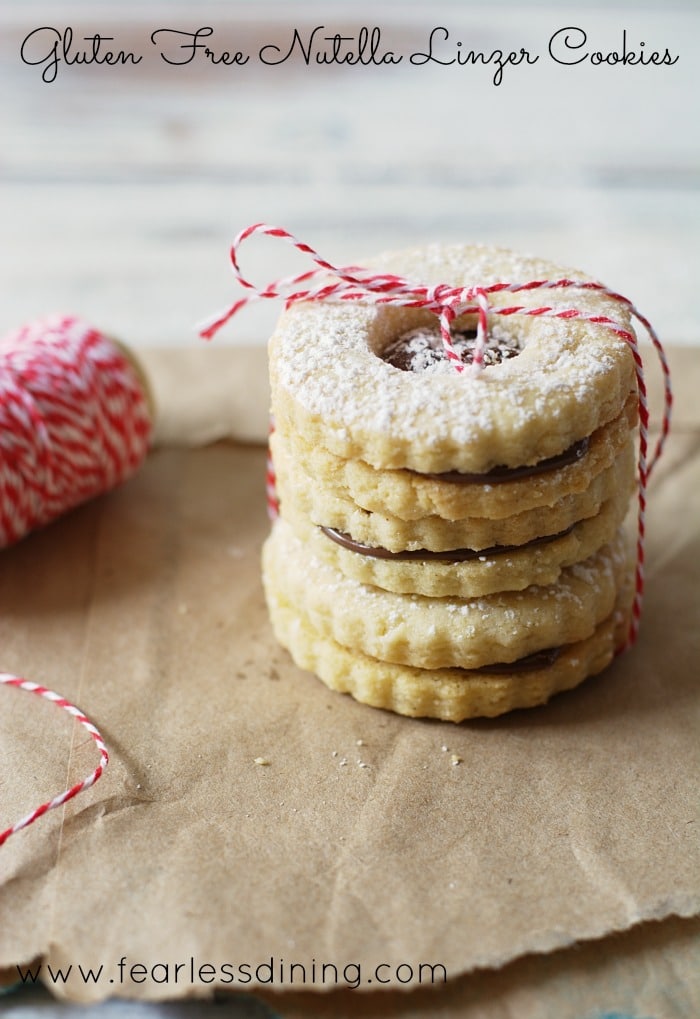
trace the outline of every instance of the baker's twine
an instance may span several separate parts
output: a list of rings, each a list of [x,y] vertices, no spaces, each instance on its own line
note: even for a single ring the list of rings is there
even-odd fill
[[[457,372],[469,377],[478,376],[484,368],[484,351],[487,343],[489,315],[543,317],[584,321],[609,330],[628,344],[635,364],[639,411],[638,500],[635,579],[635,593],[625,648],[632,646],[638,637],[644,590],[646,491],[652,470],[661,454],[669,431],[672,403],[670,372],[663,347],[653,327],[628,298],[596,282],[567,279],[537,280],[456,287],[446,284],[425,285],[396,275],[356,266],[337,267],[322,257],[311,247],[282,228],[258,222],[239,231],[230,249],[230,259],[237,281],[249,292],[201,326],[200,335],[209,340],[234,316],[247,305],[262,299],[284,300],[286,306],[305,301],[355,301],[430,310],[438,317],[445,354]],[[488,302],[491,295],[501,293],[515,294],[536,291],[570,290],[596,292],[616,302],[641,324],[655,348],[663,372],[664,401],[662,422],[653,455],[648,459],[649,413],[643,364],[636,335],[608,315],[592,315],[575,306],[564,307],[545,304],[532,308],[517,304],[493,307]],[[238,252],[244,241],[257,233],[283,240],[311,259],[315,268],[258,287],[243,276],[239,267]],[[471,366],[465,366],[451,341],[450,327],[456,316],[466,314],[477,315],[477,332]],[[274,467],[268,454],[267,483],[268,507],[271,517],[277,514],[277,499],[274,483]]]
[[[86,500],[110,489],[133,473],[146,456],[151,432],[151,419],[145,389],[132,363],[120,346],[75,316],[55,316],[24,326],[0,339],[0,548],[18,541],[31,530],[43,525]],[[108,753],[97,727],[75,706],[55,691],[15,675],[0,672],[0,684],[33,693],[53,703],[76,719],[90,734],[101,756],[98,765],[89,775],[35,809],[0,834],[1,846],[9,837],[93,785],[100,778],[109,760]]]
[[[76,317],[55,317],[30,323],[0,339],[0,548],[16,542],[29,532],[92,497],[109,490],[135,471],[146,455],[152,426],[145,390],[130,360],[118,345]]]
[[[0,832],[0,847],[4,844],[10,836],[31,824],[51,810],[67,802],[96,783],[105,770],[109,760],[109,755],[101,734],[92,722],[74,705],[59,694],[47,688],[12,674],[0,673],[0,684],[24,690],[35,694],[55,704],[77,720],[91,736],[100,754],[99,763],[89,775],[35,809],[5,830]]]

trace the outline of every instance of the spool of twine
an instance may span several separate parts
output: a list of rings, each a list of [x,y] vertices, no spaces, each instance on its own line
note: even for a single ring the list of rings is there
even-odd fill
[[[152,425],[152,409],[147,384],[132,355],[121,345],[76,317],[56,316],[25,325],[0,339],[0,548],[14,543],[32,530],[44,525],[68,510],[114,487],[134,472],[147,454]]]

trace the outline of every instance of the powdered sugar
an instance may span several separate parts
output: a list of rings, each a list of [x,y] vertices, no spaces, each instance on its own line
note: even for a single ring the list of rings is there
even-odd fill
[[[513,294],[492,294],[489,334],[522,350],[518,356],[488,367],[477,377],[456,373],[450,364],[441,360],[426,371],[402,371],[383,361],[380,355],[400,334],[415,328],[435,328],[436,318],[422,310],[333,301],[295,305],[282,317],[271,343],[271,373],[276,402],[285,392],[297,427],[304,433],[311,419],[324,431],[317,439],[341,456],[361,456],[378,467],[408,466],[423,471],[453,469],[484,471],[500,464],[515,466],[557,454],[617,414],[622,401],[634,387],[634,371],[628,345],[609,328],[575,319],[534,318],[521,314],[498,317],[498,309],[513,306]],[[434,246],[425,252],[420,277],[430,283],[439,269],[440,278],[450,283],[483,274],[485,282],[511,274],[514,256],[482,249]],[[548,307],[563,309],[574,305],[590,314],[615,315],[625,328],[627,313],[602,294],[577,290],[545,292]],[[517,261],[521,279],[535,278],[544,266],[553,278],[565,271],[534,260]],[[387,257],[386,270],[408,274],[417,255]],[[542,306],[541,291],[519,293],[517,303],[527,310]],[[473,317],[455,322],[457,327],[472,327]]]

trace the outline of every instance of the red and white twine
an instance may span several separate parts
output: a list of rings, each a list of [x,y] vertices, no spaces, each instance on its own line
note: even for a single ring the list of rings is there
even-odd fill
[[[26,827],[51,810],[62,805],[93,785],[101,776],[109,761],[109,755],[101,734],[91,721],[74,705],[59,694],[34,682],[6,673],[0,673],[0,684],[31,692],[55,704],[77,720],[91,736],[100,754],[99,763],[89,775],[35,809],[5,830],[0,832],[0,847],[4,844],[10,836]]]
[[[146,456],[151,432],[151,418],[146,391],[132,363],[120,346],[75,316],[57,316],[28,324],[0,339],[0,548],[13,544],[29,532],[92,497],[109,490],[133,473]],[[91,735],[100,753],[100,762],[91,774],[40,806],[0,834],[0,846],[15,833],[93,785],[103,773],[109,758],[103,739],[91,721],[63,696],[29,680],[0,672],[0,683],[42,696],[73,716]]]
[[[151,431],[150,414],[144,388],[130,360],[118,345],[76,317],[54,317],[28,324],[0,339],[0,548],[13,543],[33,529],[43,525],[91,497],[109,490],[134,472],[146,455]]]
[[[269,443],[268,442],[266,461],[266,497],[268,516],[271,521],[274,521],[279,514],[279,502],[277,492],[276,476],[274,464]],[[274,419],[271,415],[269,425],[269,435],[272,435],[274,428]]]
[[[324,259],[311,247],[280,227],[257,223],[242,230],[235,238],[230,250],[231,263],[237,280],[249,293],[218,314],[200,330],[200,335],[208,340],[247,304],[264,299],[284,299],[286,307],[297,302],[328,300],[369,302],[430,310],[438,316],[445,353],[457,372],[478,375],[484,368],[483,354],[486,347],[489,315],[543,317],[584,321],[608,329],[628,344],[635,364],[639,410],[638,496],[635,592],[627,648],[635,642],[638,634],[644,588],[646,492],[650,474],[662,451],[669,430],[672,400],[669,366],[661,343],[651,324],[627,298],[599,283],[567,279],[502,282],[482,286],[456,287],[445,284],[425,285],[394,275],[356,266],[338,267]],[[525,292],[570,289],[596,292],[616,302],[641,324],[654,346],[662,369],[664,386],[664,407],[660,431],[652,457],[648,457],[649,431],[649,412],[642,357],[636,335],[607,315],[592,315],[575,306],[564,307],[545,304],[532,308],[517,304],[491,308],[488,297],[497,293],[517,294]],[[270,283],[260,289],[242,275],[238,262],[238,251],[244,241],[257,233],[285,240],[313,261],[315,268]],[[472,364],[468,367],[463,364],[451,341],[450,327],[456,316],[474,313],[477,317],[477,333]],[[273,465],[268,458],[268,508],[272,517],[277,511]]]

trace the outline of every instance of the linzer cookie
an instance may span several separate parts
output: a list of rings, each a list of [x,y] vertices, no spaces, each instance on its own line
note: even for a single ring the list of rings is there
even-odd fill
[[[602,671],[610,662],[612,648],[621,646],[625,641],[626,613],[622,606],[581,642],[548,651],[515,664],[509,669],[494,665],[490,669],[468,670],[457,668],[426,670],[392,664],[350,649],[322,635],[280,597],[276,590],[270,586],[268,596],[270,616],[278,639],[290,652],[299,667],[316,673],[331,689],[350,694],[361,702],[409,716],[432,717],[455,721],[482,716],[496,716],[511,710],[545,703],[554,694],[574,687],[587,677]]]
[[[611,465],[595,477],[583,492],[563,495],[553,504],[513,513],[509,517],[491,518],[483,516],[463,517],[450,521],[431,515],[405,521],[386,512],[368,512],[334,488],[323,475],[306,475],[293,461],[280,436],[276,435],[271,442],[276,468],[278,493],[282,503],[305,514],[316,524],[337,530],[368,546],[377,546],[398,554],[404,550],[437,552],[464,547],[480,550],[499,545],[522,545],[539,538],[559,534],[578,521],[595,515],[620,487],[630,495],[634,470],[634,457],[630,442]]]
[[[335,456],[322,447],[309,445],[299,433],[289,432],[278,421],[276,435],[282,435],[284,443],[294,461],[308,476],[327,478],[330,486],[363,509],[392,515],[406,521],[434,515],[449,520],[477,516],[498,519],[538,507],[549,507],[564,496],[584,493],[600,473],[611,465],[622,451],[629,448],[630,431],[637,423],[637,394],[628,399],[623,414],[575,445],[579,454],[569,462],[533,473],[531,468],[524,468],[529,474],[513,477],[510,472],[495,470],[487,479],[457,473],[447,477],[424,475],[408,470],[378,471],[362,460],[350,460]]]
[[[609,328],[596,328],[589,320],[526,315],[542,306],[540,291],[518,293],[522,313],[497,320],[501,344],[508,342],[517,353],[485,368],[478,374],[456,372],[450,359],[437,360],[416,371],[399,369],[381,356],[404,334],[435,326],[435,316],[420,309],[372,304],[329,302],[297,303],[288,309],[270,343],[270,367],[274,419],[285,432],[301,435],[308,445],[317,446],[347,460],[361,460],[380,470],[403,468],[425,475],[459,473],[484,476],[495,469],[533,467],[564,453],[619,416],[636,385],[635,368],[628,344]],[[429,284],[441,274],[455,286],[467,286],[477,279],[485,285],[501,279],[558,279],[563,270],[542,261],[517,259],[512,253],[476,248],[432,248],[384,260],[385,271],[422,274]],[[588,316],[614,318],[625,331],[631,327],[627,310],[596,290],[548,291],[547,306],[566,308],[574,298]],[[492,314],[514,302],[508,291],[490,295]],[[468,323],[457,317],[454,328],[474,326],[474,315]]]
[[[330,564],[346,576],[384,590],[402,594],[416,594],[434,597],[474,598],[505,591],[520,591],[534,584],[541,586],[557,582],[562,569],[586,559],[601,547],[613,540],[627,512],[630,495],[622,488],[594,517],[580,521],[563,532],[536,539],[523,545],[494,547],[477,551],[467,548],[453,549],[443,553],[420,551],[393,553],[357,542],[341,532],[311,524],[309,518],[286,507],[284,513],[313,556]]]
[[[263,553],[263,577],[273,628],[299,665],[363,702],[407,714],[458,720],[539,704],[604,668],[627,638],[635,569],[621,530],[635,485],[634,431],[638,422],[637,372],[627,337],[630,329],[629,307],[579,273],[503,250],[464,246],[432,247],[377,258],[378,278],[390,289],[403,279],[421,280],[430,296],[460,287],[477,298],[448,314],[449,344],[445,344],[445,314],[391,301],[326,299],[294,302],[282,316],[270,343],[274,462],[280,513]],[[531,288],[500,287],[501,282],[535,281]],[[547,288],[545,304],[540,281],[566,281]],[[488,289],[488,309],[473,287]]]
[[[325,561],[312,555],[283,518],[279,518],[266,545],[263,562],[268,584],[276,591],[281,602],[294,608],[317,633],[347,647],[386,662],[429,670],[459,667],[470,669],[510,664],[540,651],[584,640],[613,612],[617,594],[626,573],[626,558],[620,536],[584,561],[562,570],[556,583],[542,587],[533,585],[521,591],[507,591],[473,599],[396,594],[348,578]]]

